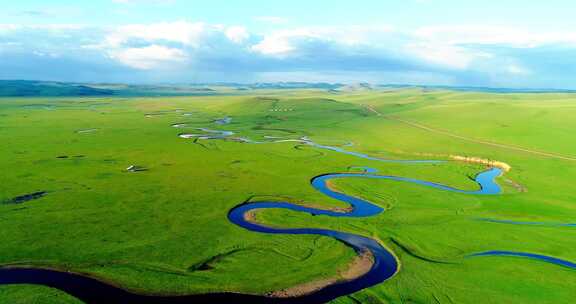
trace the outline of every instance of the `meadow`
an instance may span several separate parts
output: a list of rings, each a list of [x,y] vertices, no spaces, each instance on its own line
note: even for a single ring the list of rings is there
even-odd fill
[[[326,228],[372,237],[390,249],[402,264],[399,272],[387,282],[332,301],[339,303],[570,303],[576,294],[576,270],[536,260],[513,257],[467,257],[474,253],[498,249],[542,254],[576,262],[575,227],[557,225],[576,223],[573,182],[576,177],[576,143],[572,132],[576,129],[576,94],[561,93],[491,93],[409,88],[342,92],[318,90],[257,90],[229,96],[113,97],[6,97],[0,99],[0,266],[33,266],[67,270],[92,276],[137,293],[175,295],[229,291],[262,294],[341,275],[355,257],[355,252],[336,240],[322,236],[270,235],[248,231],[227,221],[228,210],[243,202],[273,199],[322,208],[347,207],[343,203],[328,198],[310,187],[310,179],[319,174],[351,171],[353,167],[372,167],[385,174],[432,181],[464,189],[475,189],[474,176],[487,168],[484,164],[454,160],[457,155],[507,163],[512,168],[497,180],[504,192],[496,196],[473,196],[436,190],[400,182],[362,179],[334,181],[335,189],[372,201],[387,211],[370,218],[336,218],[278,209],[257,212],[258,221],[272,226]],[[346,149],[388,159],[426,159],[449,160],[443,163],[411,164],[377,162],[294,142],[253,144],[229,140],[192,140],[178,137],[183,132],[196,133],[198,128],[233,131],[239,136],[256,140],[268,137],[295,139],[305,136],[325,145],[346,145]],[[80,303],[75,299],[57,290],[31,285],[0,285],[0,303]],[[16,203],[14,198],[45,191],[43,197]],[[494,222],[498,220],[539,223],[535,225],[518,225]],[[214,122],[224,117],[232,118],[228,125]],[[137,172],[125,170],[132,165],[145,169]]]

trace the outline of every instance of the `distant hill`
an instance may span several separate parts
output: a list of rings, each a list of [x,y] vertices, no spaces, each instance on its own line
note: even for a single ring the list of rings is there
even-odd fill
[[[278,82],[274,83],[259,83],[244,85],[240,84],[239,87],[247,87],[253,89],[324,89],[328,90],[333,89],[337,89],[343,86],[343,84],[334,83],[318,83],[296,82]]]
[[[576,90],[568,89],[560,89],[538,88],[508,88],[486,87],[462,86],[453,86],[431,85],[377,85],[372,88],[379,89],[400,89],[419,88],[425,90],[445,90],[456,91],[471,92],[494,93],[501,93],[505,94],[516,93],[576,93]]]
[[[33,96],[104,96],[115,95],[113,90],[102,89],[96,88],[81,84],[64,83],[56,82],[33,81],[13,80],[0,81],[0,96],[20,97]]]
[[[19,80],[0,80],[0,97],[61,97],[68,96],[72,97],[77,96],[170,96],[175,95],[179,96],[192,95],[213,95],[215,90],[205,87],[198,87],[195,85],[137,85],[115,84],[97,84],[75,83],[41,81]]]
[[[342,86],[337,90],[341,91],[346,92],[367,91],[374,90],[375,88],[376,87],[368,83],[365,83],[361,82],[363,83],[350,84]]]
[[[576,90],[544,89],[522,89],[477,87],[439,86],[403,85],[383,85],[364,83],[349,84],[329,83],[285,82],[244,84],[238,83],[210,83],[139,85],[98,83],[75,83],[21,80],[0,80],[0,97],[39,97],[76,96],[186,96],[231,95],[244,94],[256,90],[276,90],[311,89],[324,90],[336,94],[344,92],[351,92],[377,90],[384,90],[407,89],[413,88],[425,90],[444,90],[493,93],[576,93]]]

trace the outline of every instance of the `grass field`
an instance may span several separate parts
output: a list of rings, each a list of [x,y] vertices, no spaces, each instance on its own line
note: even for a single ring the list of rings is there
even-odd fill
[[[329,237],[269,235],[250,232],[227,222],[227,210],[253,197],[277,198],[326,208],[344,205],[315,192],[308,180],[318,174],[347,171],[350,166],[370,166],[385,174],[428,180],[466,189],[474,189],[473,176],[485,169],[484,165],[452,161],[439,164],[413,164],[381,163],[294,143],[250,144],[220,140],[193,141],[177,137],[180,132],[193,132],[200,127],[234,131],[239,136],[255,139],[271,136],[294,139],[305,135],[322,144],[354,143],[348,150],[394,159],[450,159],[450,155],[470,156],[505,162],[513,168],[498,180],[504,191],[503,195],[482,197],[446,192],[393,181],[343,179],[335,184],[339,190],[371,200],[388,210],[370,219],[318,217],[284,210],[268,210],[258,214],[259,221],[283,227],[321,227],[376,237],[399,257],[402,270],[387,282],[333,302],[340,303],[477,303],[540,303],[570,303],[576,295],[576,271],[534,260],[508,257],[464,258],[468,254],[490,250],[507,250],[540,253],[576,262],[575,228],[489,223],[480,218],[557,223],[576,223],[576,204],[573,184],[576,177],[576,119],[576,94],[499,94],[412,89],[331,93],[312,90],[257,91],[243,96],[32,98],[0,98],[0,240],[0,264],[51,267],[85,273],[141,293],[182,294],[228,291],[261,294],[333,276],[346,267],[356,254],[350,249]],[[78,303],[65,294],[39,286],[0,286],[0,303]],[[19,204],[11,203],[12,198],[46,190],[44,197]],[[233,121],[221,126],[212,122],[228,115]],[[125,171],[131,164],[149,169],[141,172]],[[173,128],[175,123],[187,123],[187,128]],[[209,264],[208,271],[198,266]]]

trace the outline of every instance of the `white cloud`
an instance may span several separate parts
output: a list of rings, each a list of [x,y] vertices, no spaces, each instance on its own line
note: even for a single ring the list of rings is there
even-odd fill
[[[423,40],[440,42],[451,45],[460,44],[502,45],[506,45],[521,48],[528,48],[535,47],[547,44],[576,44],[576,32],[536,32],[523,29],[509,27],[487,26],[479,26],[470,25],[466,26],[433,26],[423,27],[415,31],[415,37]]]
[[[236,43],[241,43],[243,42],[250,37],[250,34],[246,28],[241,26],[231,26],[233,27],[228,27],[225,31],[225,35],[232,41]]]
[[[139,48],[130,48],[115,50],[109,52],[109,57],[118,61],[126,65],[137,69],[146,70],[154,69],[158,68],[161,69],[169,65],[176,63],[182,63],[187,61],[188,57],[185,52],[179,49],[156,45],[150,45],[150,46]]]
[[[418,43],[411,44],[406,47],[406,52],[416,56],[426,61],[452,68],[459,69],[466,69],[476,60],[491,58],[491,54],[484,52],[466,48],[459,46],[447,44],[426,42],[420,42]]]
[[[0,34],[5,33],[12,32],[18,30],[22,28],[22,25],[12,24],[0,24]]]
[[[281,56],[286,56],[298,49],[295,45],[295,41],[300,39],[322,39],[322,37],[312,31],[305,29],[296,29],[294,30],[283,30],[274,32],[271,34],[266,36],[258,43],[252,46],[253,51],[266,55]]]
[[[419,28],[411,34],[413,43],[407,44],[406,51],[426,61],[452,68],[466,70],[479,63],[491,60],[496,56],[489,51],[490,47],[505,47],[515,49],[523,49],[534,48],[549,45],[555,45],[576,46],[576,33],[566,32],[558,32],[550,33],[530,31],[523,29],[508,27],[473,25],[465,26],[430,26]],[[529,75],[530,70],[516,63],[493,66],[494,70],[504,71],[514,75]],[[494,59],[494,63],[499,61]]]
[[[237,26],[212,25],[199,22],[176,21],[148,24],[133,24],[121,26],[111,30],[106,36],[103,42],[93,45],[85,45],[84,48],[105,50],[108,54],[112,54],[111,58],[131,67],[142,69],[149,69],[164,66],[158,62],[165,56],[174,60],[194,59],[189,54],[202,50],[233,52],[238,52],[238,44],[244,43],[251,35],[245,27]],[[137,56],[133,61],[129,55]]]
[[[107,44],[111,46],[119,46],[130,41],[132,39],[139,39],[150,42],[150,41],[161,40],[180,43],[186,45],[193,45],[198,44],[201,36],[207,29],[205,23],[193,23],[185,21],[178,21],[174,22],[168,22],[149,24],[134,24],[121,26],[106,37]]]
[[[318,43],[331,43],[344,46],[353,46],[364,45],[371,47],[385,42],[395,30],[390,26],[373,26],[369,27],[359,26],[353,26],[344,28],[338,27],[319,27],[301,28],[278,30],[264,36],[260,42],[252,46],[252,50],[261,54],[281,57],[297,53],[300,48],[309,44]]]

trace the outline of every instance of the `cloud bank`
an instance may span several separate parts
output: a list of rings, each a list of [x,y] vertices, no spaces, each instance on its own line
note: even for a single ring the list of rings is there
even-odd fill
[[[311,81],[400,83],[487,86],[576,88],[571,79],[576,69],[576,33],[567,32],[541,33],[519,29],[482,26],[430,26],[407,31],[389,26],[323,27],[286,27],[264,33],[254,32],[244,26],[182,21],[147,24],[133,24],[110,27],[97,27],[64,24],[38,25],[0,24],[0,79],[34,79],[67,81],[184,82],[232,81],[237,82],[306,80]],[[129,4],[134,1],[117,1]]]

